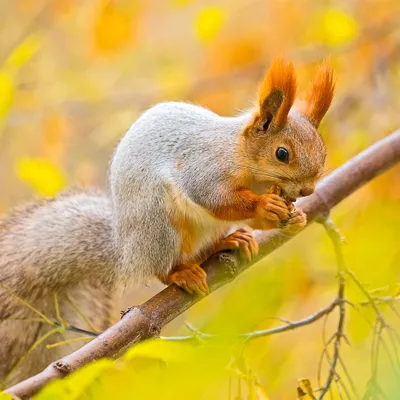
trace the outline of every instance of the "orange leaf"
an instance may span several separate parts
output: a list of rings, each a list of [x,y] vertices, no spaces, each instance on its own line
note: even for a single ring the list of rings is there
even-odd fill
[[[101,9],[95,21],[94,34],[95,46],[99,52],[106,53],[117,51],[127,45],[131,38],[131,15],[123,9],[116,5],[114,1],[109,1],[102,5]]]

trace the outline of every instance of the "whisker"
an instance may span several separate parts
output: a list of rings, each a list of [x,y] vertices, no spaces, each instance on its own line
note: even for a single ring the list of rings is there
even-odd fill
[[[265,171],[260,168],[250,165],[245,164],[243,165],[242,163],[241,167],[244,167],[254,173],[256,173],[263,178],[267,178],[272,181],[276,182],[287,181],[295,181],[293,177],[288,174],[279,175],[270,173]]]

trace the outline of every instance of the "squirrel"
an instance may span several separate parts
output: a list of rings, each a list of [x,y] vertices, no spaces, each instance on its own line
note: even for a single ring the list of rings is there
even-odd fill
[[[71,192],[18,209],[0,222],[0,366],[0,383],[11,384],[39,372],[51,362],[69,353],[82,344],[73,342],[66,345],[49,349],[34,343],[55,327],[37,320],[33,307],[51,319],[62,318],[72,325],[83,326],[82,314],[100,330],[108,328],[112,296],[118,284],[140,283],[156,277],[166,284],[176,284],[190,294],[206,295],[208,291],[206,272],[199,266],[212,255],[224,250],[237,249],[243,258],[250,260],[257,255],[258,247],[252,230],[281,228],[293,233],[306,225],[306,215],[292,204],[297,198],[312,194],[324,167],[326,148],[318,128],[332,101],[334,88],[332,68],[325,62],[320,66],[303,106],[299,108],[293,106],[296,94],[296,79],[293,64],[282,59],[274,59],[259,86],[257,103],[251,110],[234,117],[222,117],[207,109],[187,103],[171,102],[160,103],[145,111],[130,128],[117,147],[110,166],[110,196],[101,193],[82,191]],[[74,333],[57,332],[45,342],[63,340]]]

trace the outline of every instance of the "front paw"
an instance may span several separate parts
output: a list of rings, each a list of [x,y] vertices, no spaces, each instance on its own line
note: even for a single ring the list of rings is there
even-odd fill
[[[305,213],[301,210],[299,209],[295,209],[287,220],[280,223],[280,228],[286,232],[292,233],[296,233],[305,227],[307,223],[307,217]]]
[[[276,227],[278,227],[280,222],[283,221],[288,220],[290,216],[290,211],[289,207],[287,203],[283,198],[276,194],[267,193],[260,196],[260,200],[257,209],[257,213],[261,218],[272,222],[276,224]]]
[[[168,283],[174,283],[178,286],[185,290],[187,293],[191,294],[195,293],[204,296],[208,294],[209,290],[207,282],[207,274],[199,265],[195,264],[184,264],[176,267],[171,272],[168,277]]]
[[[258,244],[255,238],[252,230],[248,228],[243,228],[236,231],[230,235],[223,239],[216,245],[215,250],[216,253],[221,251],[228,250],[238,250],[241,258],[250,262],[257,256],[258,252]]]

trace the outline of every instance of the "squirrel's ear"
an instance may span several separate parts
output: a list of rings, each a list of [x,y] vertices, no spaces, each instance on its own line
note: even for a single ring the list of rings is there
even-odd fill
[[[289,111],[293,104],[295,97],[297,84],[293,64],[282,59],[274,59],[260,85],[258,95],[258,104],[259,108],[256,119],[256,125],[258,130],[267,130],[270,124],[276,129],[282,128],[286,122]]]
[[[333,78],[333,71],[328,61],[324,61],[320,66],[306,99],[306,106],[304,114],[311,122],[317,128],[330,106],[333,98],[335,85]]]

